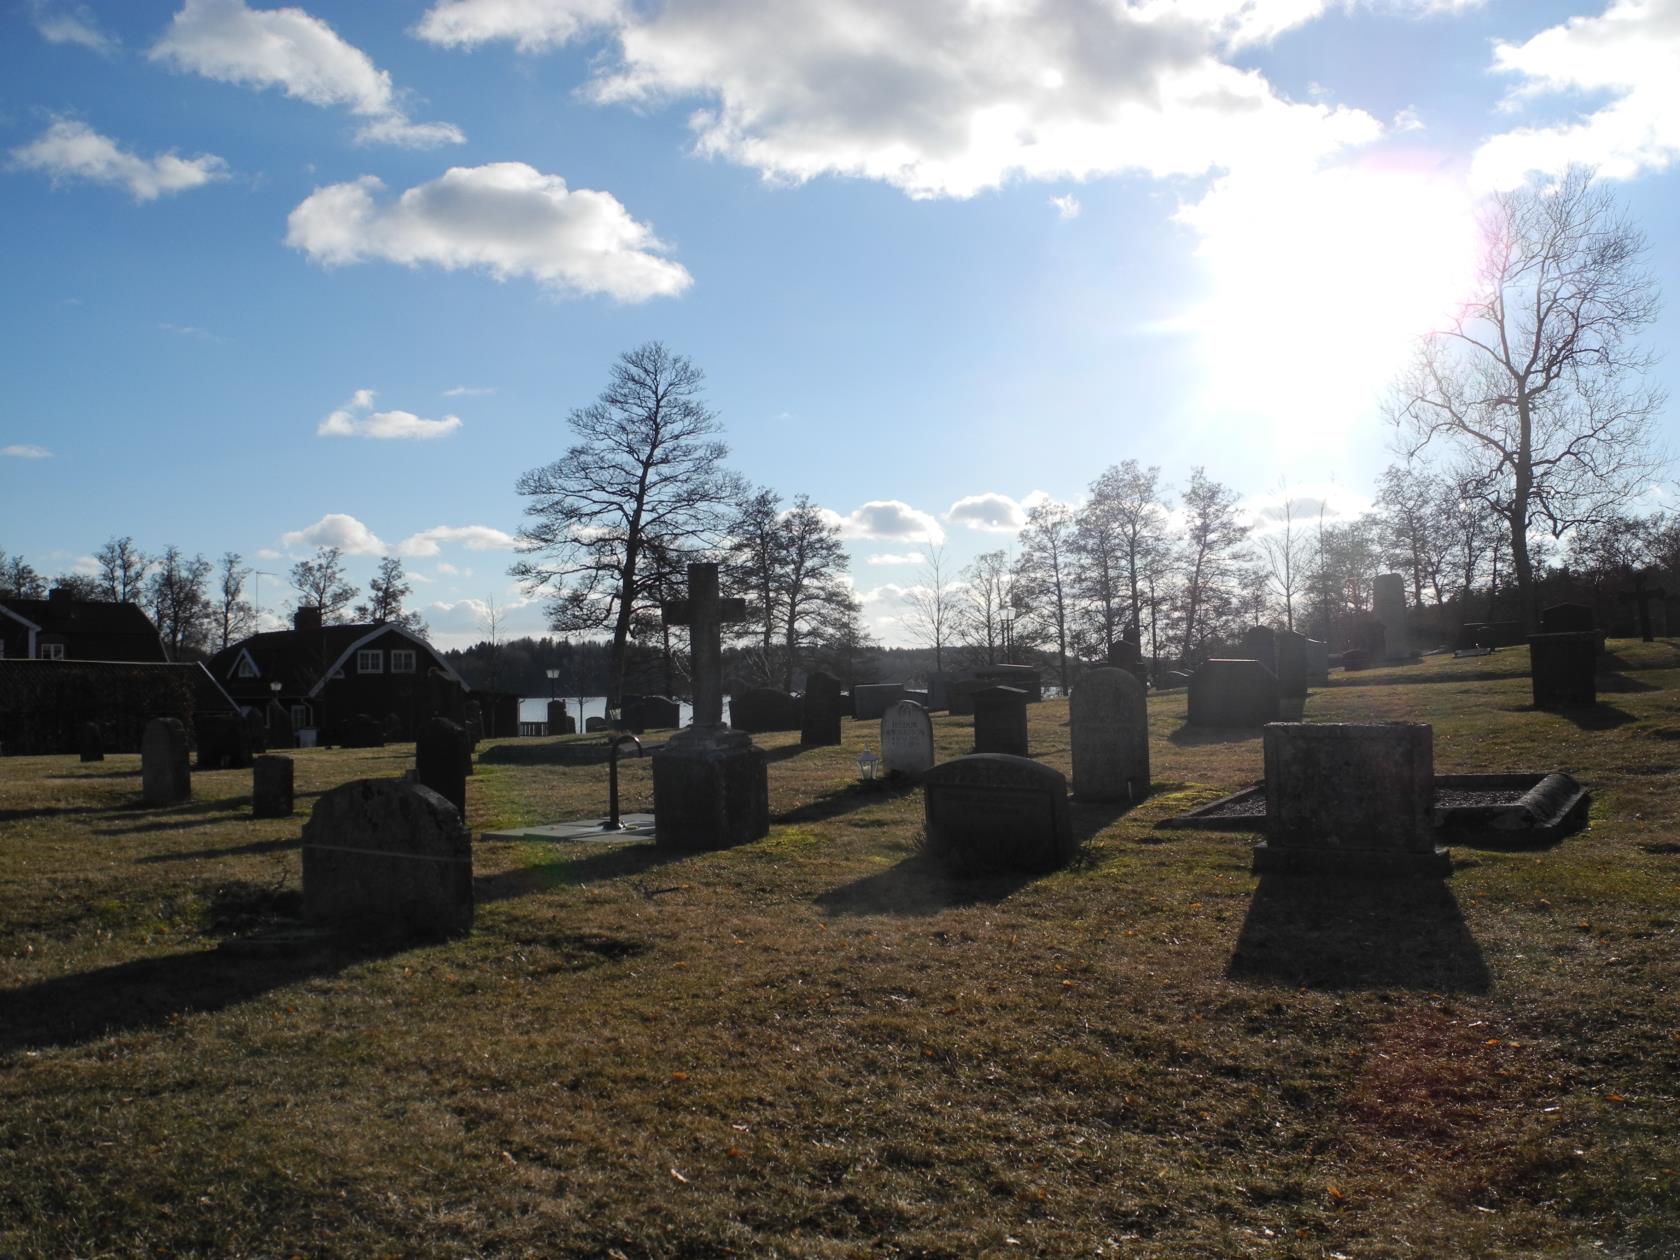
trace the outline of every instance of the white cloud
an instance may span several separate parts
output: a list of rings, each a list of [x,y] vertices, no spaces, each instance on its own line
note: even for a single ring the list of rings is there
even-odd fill
[[[259,549],[256,554],[258,558],[262,560],[277,560],[283,558],[284,553],[277,549],[264,547]]]
[[[149,202],[162,195],[194,188],[226,177],[226,163],[218,156],[206,154],[184,159],[171,151],[148,159],[121,148],[115,141],[97,132],[81,121],[59,118],[37,139],[10,152],[15,165],[44,172],[55,182],[79,180],[125,187],[137,202]]]
[[[443,397],[454,397],[485,396],[496,393],[496,387],[480,387],[458,386],[443,390]]]
[[[96,557],[84,554],[76,557],[71,567],[73,571],[84,576],[98,576],[102,571],[102,566]]]
[[[1392,130],[1397,133],[1415,132],[1425,130],[1425,125],[1420,114],[1414,106],[1408,105],[1397,112],[1392,120],[1391,125]]]
[[[1314,533],[1318,526],[1321,506],[1326,527],[1355,520],[1374,507],[1371,498],[1333,482],[1294,484],[1245,497],[1237,505],[1237,512],[1255,537],[1279,532],[1284,528],[1285,494],[1293,517],[1292,528],[1297,535]]]
[[[41,37],[50,43],[78,45],[105,56],[114,54],[120,42],[101,28],[93,12],[85,4],[55,3],[51,0],[31,0],[29,7],[30,19]]]
[[[413,557],[429,557],[439,555],[441,543],[458,543],[470,550],[480,551],[498,549],[514,549],[515,539],[505,532],[485,525],[470,525],[457,527],[443,526],[433,527],[410,536],[397,545],[398,555]],[[438,565],[439,571],[444,571],[445,565]]]
[[[325,515],[313,524],[303,529],[284,533],[280,541],[284,548],[334,546],[349,555],[384,556],[390,550],[369,528],[355,517],[345,514],[332,513]]]
[[[491,41],[512,41],[521,52],[538,52],[563,45],[587,28],[611,23],[621,8],[619,0],[437,0],[414,28],[413,34],[435,44],[451,47],[471,47]]]
[[[358,389],[350,401],[329,413],[317,426],[316,434],[324,436],[345,436],[387,440],[415,439],[420,440],[433,439],[449,435],[461,427],[461,420],[452,414],[440,420],[424,419],[410,412],[399,410],[372,412],[374,390]]]
[[[692,283],[683,266],[660,256],[667,248],[608,192],[568,188],[562,177],[544,174],[523,163],[507,162],[475,167],[453,167],[437,180],[411,188],[383,206],[375,200],[383,182],[372,176],[318,188],[289,215],[286,242],[326,267],[380,259],[412,266],[431,264],[445,269],[482,268],[500,280],[526,275],[563,294],[605,294],[625,302],[681,293]]]
[[[52,451],[38,445],[28,444],[11,444],[0,448],[0,457],[9,457],[27,459],[42,459],[52,457]]]
[[[327,23],[298,8],[252,10],[240,0],[186,0],[166,31],[150,51],[150,58],[211,79],[261,90],[277,86],[288,96],[322,107],[343,106],[366,121],[358,134],[359,141],[428,147],[465,140],[458,128],[446,123],[412,123],[400,105],[388,72],[378,69],[364,52],[343,40]]]
[[[1000,493],[989,492],[962,498],[953,503],[944,516],[947,522],[986,532],[1016,533],[1026,523],[1026,511],[1023,505],[1010,497]]]
[[[189,325],[180,325],[168,322],[161,322],[157,325],[160,330],[196,339],[218,343],[222,343],[226,340],[201,327]]]
[[[462,571],[452,564],[445,562],[439,562],[436,566],[436,570],[438,574],[446,576],[460,576]]]
[[[1521,78],[1508,103],[1518,108],[1548,94],[1573,93],[1610,98],[1598,108],[1551,125],[1524,127],[1490,138],[1476,154],[1473,168],[1476,181],[1483,187],[1511,188],[1532,172],[1555,174],[1574,162],[1592,165],[1609,178],[1630,178],[1648,170],[1664,170],[1680,159],[1680,0],[1613,0],[1599,17],[1577,16],[1545,30],[1522,44],[1497,43],[1494,68]]]
[[[885,565],[894,566],[920,564],[925,562],[928,557],[915,553],[877,553],[868,556],[866,562],[871,565]]]
[[[831,509],[820,509],[827,521],[839,527],[842,537],[850,539],[871,539],[938,544],[944,541],[944,532],[935,517],[898,500],[874,500],[863,504],[844,517]]]
[[[1060,219],[1069,220],[1076,218],[1080,215],[1082,207],[1077,197],[1070,193],[1049,198],[1048,203],[1056,208]]]

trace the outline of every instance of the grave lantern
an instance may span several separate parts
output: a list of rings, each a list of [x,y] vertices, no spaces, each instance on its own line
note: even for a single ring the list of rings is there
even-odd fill
[[[857,761],[860,781],[868,783],[874,781],[878,778],[879,758],[872,751],[867,750],[858,756]]]

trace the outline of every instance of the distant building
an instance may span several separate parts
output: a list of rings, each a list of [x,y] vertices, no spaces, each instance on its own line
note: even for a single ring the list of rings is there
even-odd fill
[[[82,600],[61,589],[53,589],[46,599],[0,598],[0,658],[52,660],[162,662],[169,660],[157,629],[137,604]]]
[[[461,721],[467,688],[460,677],[425,639],[395,624],[323,625],[319,608],[297,609],[292,630],[259,633],[215,653],[207,667],[214,678],[241,706],[269,713],[269,705],[279,705],[295,731],[315,730],[320,743],[336,743],[350,720],[364,716],[376,720],[401,738],[412,738],[422,721],[437,714]]]

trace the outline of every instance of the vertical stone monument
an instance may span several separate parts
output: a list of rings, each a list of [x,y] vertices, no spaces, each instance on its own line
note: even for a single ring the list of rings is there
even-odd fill
[[[154,718],[147,724],[142,741],[142,793],[144,805],[155,806],[174,804],[191,798],[191,776],[186,728],[177,718]]]
[[[1378,575],[1375,580],[1373,599],[1373,611],[1384,632],[1384,652],[1386,660],[1408,660],[1411,656],[1404,578],[1399,574],[1391,573]]]
[[[1599,642],[1596,632],[1588,631],[1546,633],[1529,636],[1531,679],[1533,703],[1536,708],[1590,707],[1596,704],[1596,667]]]
[[[824,673],[810,673],[806,680],[801,709],[801,744],[807,746],[830,746],[842,743],[841,720],[844,704],[840,681]]]
[[[994,753],[1025,757],[1030,756],[1026,706],[1030,695],[1017,687],[989,686],[973,692],[974,714],[974,753]]]
[[[290,817],[294,810],[294,763],[292,757],[273,754],[256,756],[253,762],[253,818]]]
[[[465,819],[467,769],[470,758],[470,746],[465,728],[448,718],[437,716],[429,719],[422,724],[416,740],[415,780],[454,805],[461,818]]]
[[[1127,669],[1111,667],[1091,671],[1080,678],[1070,697],[1073,794],[1082,800],[1137,802],[1149,793],[1150,775],[1146,695],[1143,687]]]
[[[888,774],[919,778],[934,766],[933,736],[931,720],[924,706],[909,700],[901,700],[888,709],[880,721],[880,744],[883,763]]]

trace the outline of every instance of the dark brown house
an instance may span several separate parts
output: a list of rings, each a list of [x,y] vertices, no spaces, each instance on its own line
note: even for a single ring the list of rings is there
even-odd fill
[[[218,652],[207,665],[212,676],[240,705],[268,713],[270,705],[279,705],[295,731],[315,730],[317,743],[338,743],[355,718],[370,718],[402,738],[411,738],[425,718],[438,715],[460,720],[467,691],[460,677],[426,640],[394,624],[323,625],[319,608],[298,608],[292,630],[259,633]]]
[[[158,632],[146,614],[137,604],[80,600],[61,589],[54,589],[46,599],[0,598],[0,658],[15,659],[153,662],[169,660]]]

